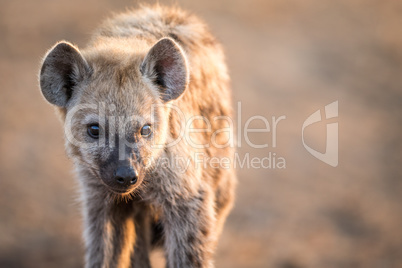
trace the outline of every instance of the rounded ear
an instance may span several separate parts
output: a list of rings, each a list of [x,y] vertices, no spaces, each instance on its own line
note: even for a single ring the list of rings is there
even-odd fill
[[[75,87],[79,82],[83,80],[86,75],[89,71],[89,66],[77,48],[71,44],[63,41],[56,44],[46,55],[43,62],[40,73],[40,85],[42,93],[46,100],[51,103],[60,107],[65,107],[72,96]]]
[[[189,82],[189,73],[186,56],[180,46],[171,38],[162,38],[151,48],[141,65],[141,73],[155,83],[160,88],[161,98],[165,102],[177,99],[185,90]]]

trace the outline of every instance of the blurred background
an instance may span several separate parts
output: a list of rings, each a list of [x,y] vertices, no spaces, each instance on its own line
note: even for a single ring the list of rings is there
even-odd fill
[[[216,255],[216,267],[223,268],[265,267],[292,268],[402,267],[402,2],[373,0],[304,0],[225,0],[178,1],[179,5],[203,18],[224,46],[231,75],[235,103],[241,102],[242,128],[249,116],[262,115],[271,121],[271,117],[287,116],[278,124],[276,148],[272,146],[272,133],[249,134],[254,144],[269,144],[268,148],[254,149],[244,141],[238,151],[240,156],[261,157],[274,153],[286,160],[286,168],[238,168],[239,182],[235,207],[227,221]],[[113,12],[119,12],[138,4],[134,1],[117,0],[61,1],[47,0],[25,1],[0,0],[0,267],[82,267],[83,253],[80,210],[77,199],[77,184],[72,171],[72,163],[65,157],[62,128],[50,105],[41,97],[37,80],[41,57],[56,42],[64,38],[83,48],[94,29]],[[309,115],[335,101],[339,101],[339,118],[331,120],[339,123],[339,165],[334,168],[313,157],[303,147],[301,136],[302,124]],[[324,120],[305,129],[305,141],[311,148],[325,152],[326,124]],[[164,267],[161,251],[152,255],[154,267]],[[257,120],[249,126],[261,127]],[[168,4],[173,1],[159,1]]]

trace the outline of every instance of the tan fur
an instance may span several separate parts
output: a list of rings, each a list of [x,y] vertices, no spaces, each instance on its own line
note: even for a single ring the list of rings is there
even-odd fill
[[[233,125],[227,118],[232,118],[231,94],[228,87],[229,79],[221,46],[209,32],[204,23],[194,16],[176,8],[152,6],[118,15],[106,21],[96,32],[87,47],[81,51],[69,44],[61,43],[50,50],[45,58],[41,72],[41,88],[46,99],[57,106],[65,123],[67,152],[76,165],[83,196],[86,246],[86,267],[150,267],[148,253],[153,235],[156,240],[154,226],[162,226],[164,245],[168,267],[213,267],[212,256],[226,217],[232,207],[236,179],[233,167],[217,168],[194,164],[198,153],[205,157],[234,158]],[[101,106],[105,109],[107,126],[124,121],[134,116],[135,120],[129,121],[124,130],[130,141],[131,147],[118,140],[114,146],[91,141],[86,132],[86,126],[97,119],[102,126],[98,113]],[[124,162],[139,172],[138,180],[134,188],[123,195],[110,190],[105,182],[113,167]],[[183,173],[177,167],[156,165],[158,160],[165,159],[170,163],[178,156],[188,159],[191,163]],[[173,146],[166,146],[179,137],[184,125],[193,118],[192,128],[209,130],[205,132],[191,133],[186,128],[185,137]],[[154,131],[150,139],[143,138],[137,133],[145,123],[151,123]],[[73,113],[74,109],[83,105],[92,105],[97,108],[80,109]],[[161,62],[163,71],[154,73]],[[73,143],[68,133],[83,146]],[[180,115],[172,110],[177,108],[181,111]],[[119,148],[117,160],[115,146]],[[165,75],[159,82],[161,73]]]

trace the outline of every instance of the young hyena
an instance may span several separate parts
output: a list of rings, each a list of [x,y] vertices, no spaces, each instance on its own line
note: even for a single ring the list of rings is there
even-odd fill
[[[82,192],[86,250],[86,267],[150,267],[149,250],[158,245],[164,246],[167,267],[213,267],[212,255],[224,222],[233,203],[236,178],[232,163],[234,156],[231,93],[228,87],[229,79],[221,46],[208,31],[206,26],[197,18],[177,8],[148,7],[118,15],[108,20],[97,30],[88,46],[82,50],[67,42],[59,42],[46,54],[40,73],[40,88],[46,100],[56,106],[64,123],[66,140],[66,151],[75,164]]]

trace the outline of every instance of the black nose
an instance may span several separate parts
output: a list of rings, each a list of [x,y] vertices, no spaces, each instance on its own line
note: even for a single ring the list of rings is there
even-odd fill
[[[126,186],[134,185],[137,181],[138,177],[137,173],[133,168],[125,166],[121,166],[123,167],[118,167],[116,171],[115,172],[115,180],[119,185]]]

